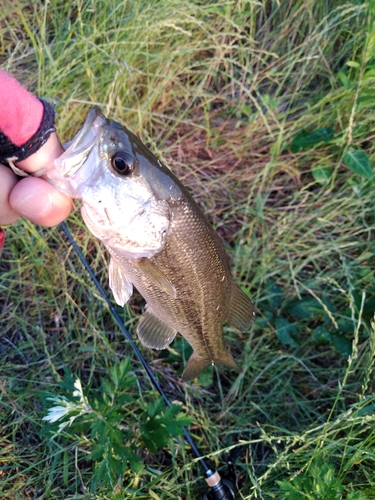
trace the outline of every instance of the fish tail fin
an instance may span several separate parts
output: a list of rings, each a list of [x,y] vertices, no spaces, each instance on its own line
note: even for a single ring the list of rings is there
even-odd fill
[[[242,370],[240,368],[229,351],[225,351],[223,355],[219,358],[215,358],[215,364],[218,364],[223,365],[227,368],[237,370],[235,371],[239,372]]]
[[[218,364],[226,366],[228,368],[233,369],[237,371],[241,371],[238,365],[233,358],[229,351],[225,351],[223,355],[213,361],[211,359],[203,358],[199,358],[194,352],[190,357],[182,375],[183,380],[187,382],[192,380],[196,378],[201,372],[211,365]]]

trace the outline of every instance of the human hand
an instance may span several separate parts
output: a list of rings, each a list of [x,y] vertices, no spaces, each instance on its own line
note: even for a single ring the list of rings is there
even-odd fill
[[[25,177],[20,180],[13,172],[10,168],[0,164],[0,225],[5,225],[15,222],[21,215],[37,224],[48,226],[56,225],[68,216],[72,207],[72,200],[66,196],[60,193],[47,182],[37,177]],[[45,144],[35,153],[26,159],[18,163],[17,166],[26,172],[32,173],[50,165],[54,159],[59,157],[63,151],[56,134],[54,132],[49,138]]]
[[[43,179],[31,176],[19,179],[8,166],[0,164],[0,225],[6,225],[15,221],[19,216],[23,216],[35,223],[47,226],[56,225],[67,217],[72,207],[71,199],[60,193]],[[4,143],[9,147],[9,142],[16,142],[13,137],[18,141],[18,145],[26,143],[37,131],[43,118],[43,106],[40,101],[22,87],[19,83],[4,72],[0,70],[0,133],[4,139]],[[49,166],[57,158],[62,154],[63,150],[57,135],[54,131],[43,144],[32,154],[24,159],[15,162],[17,167],[31,174]]]

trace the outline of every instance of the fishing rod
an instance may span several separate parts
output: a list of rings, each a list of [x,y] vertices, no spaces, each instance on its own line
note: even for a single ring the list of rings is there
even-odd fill
[[[172,404],[151,370],[147,362],[143,356],[104,290],[94,274],[89,264],[73,238],[66,224],[63,221],[60,226],[68,239],[95,285],[100,294],[108,306],[112,315],[120,329],[125,336],[145,370],[152,384],[159,393],[169,408]],[[205,480],[209,488],[202,498],[202,500],[235,500],[235,488],[232,482],[226,479],[222,479],[218,472],[210,468],[202,456],[188,431],[183,427],[183,432],[185,439],[191,448],[195,456],[199,461],[205,472]]]

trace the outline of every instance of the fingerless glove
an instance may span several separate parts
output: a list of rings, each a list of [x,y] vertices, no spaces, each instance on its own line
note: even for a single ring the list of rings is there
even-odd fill
[[[19,162],[27,158],[37,151],[48,139],[51,133],[56,131],[55,122],[55,114],[54,109],[48,102],[39,99],[43,106],[44,110],[43,117],[39,127],[35,134],[21,146],[15,145],[0,129],[0,163],[7,163],[7,161]]]

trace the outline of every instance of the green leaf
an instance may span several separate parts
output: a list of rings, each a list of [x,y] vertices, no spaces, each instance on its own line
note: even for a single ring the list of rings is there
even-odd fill
[[[358,98],[357,103],[361,107],[365,107],[369,106],[374,105],[375,99],[375,97],[370,95],[366,95]]]
[[[112,471],[113,476],[118,476],[123,475],[127,466],[127,463],[123,461],[118,459],[111,455],[109,463],[110,463],[111,473]]]
[[[352,351],[352,343],[347,339],[339,334],[335,333],[331,334],[331,339],[332,343],[338,352],[341,354],[345,357],[349,357],[351,355]]]
[[[155,418],[155,416],[159,414],[163,411],[164,407],[164,402],[162,398],[158,398],[155,402],[149,402],[147,406],[147,412],[150,418]]]
[[[375,70],[374,66],[371,66],[367,69],[366,70],[363,79],[364,80],[371,79],[375,77]]]
[[[355,68],[359,68],[360,67],[360,63],[356,61],[347,61],[346,64],[347,66]]]
[[[95,444],[97,445],[93,445],[91,452],[90,458],[94,461],[96,461],[100,460],[103,456],[106,450],[106,448],[101,444]]]
[[[262,97],[264,103],[271,109],[276,109],[278,105],[278,103],[277,99],[273,99],[269,94],[264,94]]]
[[[335,477],[335,468],[319,458],[314,461],[309,468],[302,474],[296,476],[288,481],[287,480],[277,481],[280,487],[285,493],[282,498],[286,500],[336,500],[342,497],[343,487],[341,479]]]
[[[293,336],[298,335],[298,331],[295,325],[290,323],[287,319],[283,318],[277,318],[275,323],[276,333],[279,340],[284,344],[288,344],[292,347],[296,347],[299,345]]]
[[[346,500],[370,500],[370,496],[369,498],[367,495],[360,491],[350,492],[346,497]]]
[[[311,338],[312,342],[316,345],[326,345],[330,343],[332,341],[330,332],[325,328],[322,326],[318,326],[312,331]]]
[[[126,393],[122,393],[121,395],[117,395],[116,397],[116,401],[119,407],[123,406],[127,404],[132,403],[134,402],[134,398],[133,398]]]
[[[180,412],[177,416],[173,415],[169,415],[166,410],[166,414],[163,420],[166,427],[171,437],[175,437],[183,433],[183,428],[191,424],[192,418]],[[175,405],[178,406],[177,411],[181,410],[180,409],[180,405]]]
[[[142,439],[145,445],[152,453],[156,453],[160,449],[167,445],[170,437],[165,426],[161,425],[161,422],[157,420],[149,420],[141,425],[141,429]]]
[[[101,462],[95,462],[94,467],[94,473],[92,481],[92,486],[101,482],[102,482],[104,486],[113,486],[113,474],[111,470],[111,466],[109,457],[106,454]]]
[[[368,179],[373,179],[373,171],[367,153],[363,149],[350,147],[345,154],[343,160],[347,167],[359,175]]]
[[[345,75],[344,71],[340,70],[337,75],[338,80],[340,80],[342,84],[346,89],[350,89],[351,87],[352,86],[350,81],[346,74]]]
[[[373,404],[368,404],[365,406],[359,409],[357,413],[358,416],[362,416],[375,413],[375,403],[371,403]]]
[[[266,291],[267,301],[269,304],[271,309],[275,309],[279,307],[281,303],[283,295],[281,287],[273,280],[268,280],[266,284]]]
[[[174,404],[164,410],[164,403],[161,397],[154,403],[149,403],[147,409],[148,417],[146,421],[141,424],[141,432],[143,443],[151,452],[156,453],[158,449],[162,448],[167,445],[170,439],[183,433],[183,428],[191,423],[192,419],[180,412],[182,406]]]
[[[113,398],[115,391],[115,389],[112,383],[107,379],[105,379],[101,378],[101,390],[102,394],[106,394],[111,399]]]
[[[208,387],[212,384],[213,380],[213,373],[212,369],[207,370],[206,368],[198,377],[198,381],[200,386],[203,387]]]
[[[65,486],[67,487],[69,484],[69,456],[67,451],[64,451],[63,458],[63,481]]]
[[[332,172],[331,168],[327,166],[319,164],[312,166],[311,171],[312,175],[315,181],[322,185],[326,183],[330,179]]]
[[[303,129],[295,136],[291,143],[290,148],[291,152],[295,153],[303,151],[307,151],[316,145],[322,142],[327,143],[331,141],[334,137],[334,130],[331,128],[320,128],[310,133]]]
[[[127,377],[128,374],[131,368],[129,358],[126,358],[119,363],[112,366],[109,370],[109,374],[112,382],[114,386],[114,392],[120,388],[125,389],[130,387],[134,384],[136,379],[133,377]]]
[[[128,458],[130,467],[133,472],[137,474],[141,473],[144,468],[142,461],[142,458],[135,454],[131,454]]]
[[[319,302],[313,297],[309,296],[291,303],[287,305],[285,309],[289,312],[294,316],[298,318],[305,319],[313,317],[319,315],[324,315],[324,310]],[[327,304],[328,309],[332,311],[332,306],[327,301],[323,301]]]

